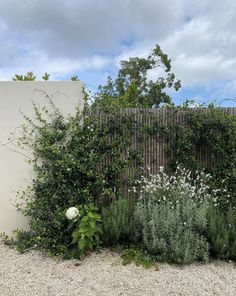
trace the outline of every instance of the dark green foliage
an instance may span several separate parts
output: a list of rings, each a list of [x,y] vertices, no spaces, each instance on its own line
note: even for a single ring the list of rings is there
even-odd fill
[[[50,74],[49,74],[45,72],[45,73],[42,77],[42,78],[44,81],[48,81],[50,78]]]
[[[207,209],[207,203],[203,202],[201,205],[197,205],[192,199],[186,199],[185,201],[181,201],[176,205],[174,206],[168,202],[160,203],[159,204],[151,201],[145,201],[138,203],[135,212],[135,218],[137,222],[137,226],[136,231],[141,232],[141,239],[144,245],[144,247],[150,254],[155,255],[158,260],[181,264],[184,264],[192,262],[196,260],[208,261],[208,244],[204,234],[206,230],[207,219],[206,215]]]
[[[177,91],[180,87],[180,81],[175,79],[175,75],[171,71],[171,61],[166,54],[163,53],[159,45],[156,45],[147,58],[139,58],[137,57],[131,58],[127,61],[121,61],[121,68],[118,73],[117,78],[113,81],[111,77],[108,77],[107,84],[104,86],[100,86],[100,91],[95,98],[94,105],[102,107],[111,106],[122,108],[146,108],[157,107],[162,103],[171,103],[171,98],[166,94],[165,90],[172,87]],[[148,71],[160,68],[162,75],[157,77],[154,81],[147,78]]]
[[[140,248],[134,247],[129,247],[131,248],[127,248],[122,251],[121,256],[123,260],[123,264],[125,265],[129,264],[133,262],[138,266],[140,266],[140,265],[146,268],[150,268],[151,267],[155,264],[156,258],[149,253],[147,251]]]
[[[1,241],[3,241],[5,245],[9,246],[10,247],[16,247],[17,250],[21,253],[23,253],[33,248],[34,248],[34,243],[30,234],[30,232],[27,232],[19,229],[15,229],[17,230],[14,230],[14,234],[19,238],[19,242],[18,240],[17,244],[13,238],[14,237],[8,237],[8,236],[4,234],[0,235]]]
[[[71,77],[71,81],[79,81],[79,79],[77,75]]]
[[[206,154],[205,158],[211,159],[212,167],[207,167],[206,169],[212,176],[212,188],[224,189],[226,191],[219,196],[219,203],[221,208],[227,210],[229,204],[236,209],[236,116],[225,113],[224,110],[217,108],[213,106],[209,106],[207,113],[200,109],[176,109],[176,111],[183,111],[185,115],[183,124],[173,127],[169,127],[168,140],[171,144],[171,151],[172,159],[169,166],[174,170],[176,163],[194,171],[202,168],[207,165],[199,161],[197,157],[196,151]]]
[[[106,200],[110,198],[114,190],[119,193],[121,186],[120,177],[129,163],[135,161],[137,157],[121,157],[123,151],[130,146],[132,134],[132,118],[115,113],[110,113],[105,122],[102,122],[101,117],[96,113],[87,112],[83,114],[77,112],[75,116],[65,119],[55,105],[50,101],[53,112],[49,112],[45,107],[41,109],[34,105],[36,117],[34,122],[25,115],[28,125],[23,126],[23,134],[18,143],[23,147],[30,148],[33,152],[32,164],[35,172],[35,177],[32,181],[32,185],[28,190],[22,191],[18,201],[18,208],[30,221],[30,232],[19,233],[18,240],[22,247],[24,238],[31,237],[30,242],[40,248],[49,251],[53,254],[59,254],[68,258],[68,254],[72,254],[75,246],[71,245],[71,233],[67,230],[68,222],[65,216],[65,210],[76,205],[86,205],[92,202],[100,208]],[[26,250],[30,239],[25,239]],[[108,163],[107,158],[113,159]]]
[[[32,71],[28,72],[27,71],[26,75],[21,75],[15,74],[15,76],[11,79],[14,81],[33,81],[37,78],[36,77]]]
[[[116,199],[107,207],[103,207],[102,211],[102,215],[103,225],[102,223],[103,231],[103,240],[106,245],[110,245],[126,243],[130,242],[132,238],[134,230],[133,211],[133,202],[124,197],[120,196]]]
[[[208,229],[208,233],[209,239],[211,246],[211,251],[212,255],[218,258],[223,259],[229,259],[236,260],[236,214],[231,207],[228,211],[224,213],[220,209],[213,206],[209,206],[208,218],[209,224]]]

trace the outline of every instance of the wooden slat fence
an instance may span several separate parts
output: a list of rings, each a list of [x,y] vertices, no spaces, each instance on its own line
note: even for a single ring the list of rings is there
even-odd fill
[[[140,136],[143,136],[143,132],[141,128],[144,125],[150,128],[156,125],[157,132],[147,138],[143,152],[144,166],[145,168],[150,167],[150,172],[154,174],[159,172],[160,166],[166,166],[169,162],[172,156],[170,151],[171,151],[169,142],[161,136],[161,130],[157,129],[164,126],[176,127],[183,125],[185,121],[185,117],[187,113],[180,109],[163,108],[155,109],[142,109],[131,108],[120,110],[121,114],[133,115],[136,123],[133,125],[134,133],[132,141],[132,147],[136,148],[139,147]],[[193,151],[198,161],[205,167],[211,168],[213,165],[212,161],[209,156],[208,150],[209,148],[203,143],[200,151]],[[125,184],[127,177],[131,178],[135,176],[135,163],[128,168],[121,181]],[[219,108],[226,113],[232,115],[236,115],[236,108]],[[209,109],[205,108],[195,108],[194,111],[207,113]],[[101,112],[102,122],[106,121],[105,114]],[[123,157],[127,158],[127,150]]]

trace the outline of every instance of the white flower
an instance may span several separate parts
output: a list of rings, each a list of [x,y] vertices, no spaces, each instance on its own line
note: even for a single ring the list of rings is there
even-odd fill
[[[164,172],[164,166],[160,166],[159,169],[161,173]]]
[[[91,132],[92,131],[94,130],[93,127],[93,126],[88,126],[88,128]]]
[[[66,212],[66,216],[69,220],[73,220],[75,218],[79,215],[79,210],[75,207],[70,207]]]

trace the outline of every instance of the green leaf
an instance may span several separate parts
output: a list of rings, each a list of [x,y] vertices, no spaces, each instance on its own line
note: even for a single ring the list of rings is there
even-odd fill
[[[90,226],[93,230],[94,229],[96,225],[95,222],[96,221],[90,221]]]
[[[88,216],[84,216],[81,220],[81,222],[85,222],[89,220],[89,217]]]
[[[73,222],[69,223],[69,224],[66,230],[68,231],[72,229],[74,225],[74,222]]]
[[[97,243],[101,240],[100,239],[99,235],[95,234],[94,236]]]
[[[88,217],[94,219],[95,218],[95,214],[94,214],[91,212],[89,212],[88,215]]]
[[[80,237],[80,234],[78,230],[77,230],[73,232],[72,235],[73,240],[72,241],[73,244],[77,242],[79,237]]]
[[[92,250],[93,248],[93,246],[92,241],[88,241],[88,249]]]
[[[100,215],[95,213],[94,215],[94,219],[98,221],[102,221],[101,216]]]
[[[78,246],[79,250],[83,251],[85,247],[85,240],[84,239],[80,239],[78,242]]]

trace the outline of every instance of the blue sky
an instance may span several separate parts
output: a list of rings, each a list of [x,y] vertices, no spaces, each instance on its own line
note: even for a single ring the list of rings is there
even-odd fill
[[[99,84],[104,84],[108,75],[115,76],[119,68],[119,61],[134,56],[146,57],[157,42],[172,61],[172,70],[182,82],[182,87],[179,92],[171,94],[177,104],[181,103],[185,99],[194,99],[200,103],[219,102],[224,106],[236,106],[236,41],[236,0],[206,0],[202,1],[190,0],[83,0],[23,0],[0,0],[0,80],[11,80],[15,73],[22,74],[32,70],[40,78],[44,72],[49,72],[53,80],[67,79],[73,75],[77,75],[90,90],[95,90]],[[151,77],[156,77],[154,72]]]

